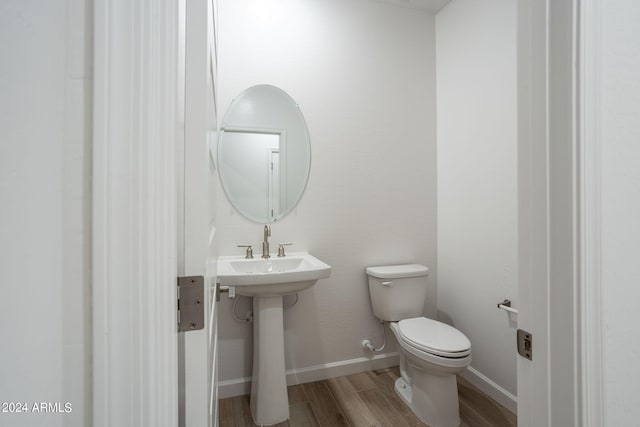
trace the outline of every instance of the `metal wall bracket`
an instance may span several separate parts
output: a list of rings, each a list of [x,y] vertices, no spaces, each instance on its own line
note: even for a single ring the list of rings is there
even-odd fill
[[[188,277],[178,277],[178,300],[177,307],[178,331],[183,332],[204,329],[204,277],[200,276],[190,276]]]
[[[223,293],[227,293],[229,299],[234,299],[236,295],[235,292],[235,287],[233,286],[226,286],[219,284],[221,283],[216,283],[216,302],[220,302],[220,294]]]
[[[523,357],[532,360],[532,334],[528,332],[518,328],[517,333],[517,345],[518,353]]]

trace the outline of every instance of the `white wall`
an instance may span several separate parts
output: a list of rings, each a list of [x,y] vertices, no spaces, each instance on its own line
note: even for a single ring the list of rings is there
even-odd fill
[[[472,343],[473,360],[471,368],[515,396],[517,382],[515,336],[516,317],[496,308],[497,303],[508,297],[518,307],[517,281],[517,160],[516,25],[516,4],[509,0],[453,0],[436,17],[438,180],[437,218],[438,246],[438,313],[440,320],[450,323],[467,335]]]
[[[638,268],[640,237],[640,167],[640,86],[637,79],[640,74],[640,28],[637,24],[640,20],[640,3],[630,0],[614,0],[601,3],[601,36],[598,47],[601,59],[600,107],[601,143],[601,227],[602,273],[601,278],[603,313],[605,423],[609,426],[636,425],[640,416],[640,396],[637,392],[637,385],[640,378],[640,366],[637,362],[640,355],[640,344],[637,340],[638,334],[637,318],[640,289],[638,285]]]
[[[364,270],[366,266],[410,262],[422,263],[430,267],[428,316],[436,316],[436,195],[434,17],[427,13],[376,2],[356,0],[272,0],[268,1],[224,0],[220,2],[219,95],[220,115],[224,114],[233,97],[254,84],[272,84],[285,90],[299,105],[309,127],[312,151],[311,170],[307,190],[295,211],[272,226],[272,242],[294,242],[289,251],[308,251],[333,266],[331,278],[319,281],[313,288],[300,294],[298,305],[285,311],[286,369],[296,369],[368,356],[359,343],[366,337],[381,343],[380,328],[372,313]],[[252,325],[234,322],[230,312],[231,303],[223,297],[220,312],[220,377],[221,381],[251,376]],[[220,255],[243,254],[236,244],[253,244],[259,255],[263,226],[248,221],[232,209],[223,191],[219,190],[216,223]],[[249,308],[247,301],[240,301],[237,311],[243,316]],[[392,342],[387,352],[396,351]]]
[[[0,263],[2,296],[0,300],[0,402],[26,402],[30,407],[35,402],[72,403],[71,414],[0,414],[0,424],[8,426],[86,426],[91,424],[90,350],[91,346],[90,281],[90,234],[91,98],[92,0],[55,0],[44,2],[8,0],[0,4],[0,142]]]

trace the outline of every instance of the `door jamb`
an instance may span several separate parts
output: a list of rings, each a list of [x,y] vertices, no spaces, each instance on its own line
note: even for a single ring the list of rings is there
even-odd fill
[[[581,0],[580,5],[580,57],[579,72],[580,94],[580,264],[581,290],[580,294],[581,356],[581,408],[582,426],[587,427],[599,427],[605,424],[605,418],[602,335],[601,262],[601,250],[600,145],[600,86],[601,0]]]

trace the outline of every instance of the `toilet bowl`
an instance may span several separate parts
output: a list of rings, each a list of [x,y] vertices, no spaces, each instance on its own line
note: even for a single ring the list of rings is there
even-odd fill
[[[421,317],[426,295],[428,268],[418,264],[405,265],[370,267],[366,269],[369,279],[369,287],[374,313],[380,320],[387,321],[400,347],[399,355],[401,376],[396,380],[395,389],[401,399],[421,421],[432,427],[458,427],[460,423],[456,376],[471,363],[471,343],[464,334],[451,326],[435,320]]]
[[[422,422],[434,427],[457,427],[460,423],[456,375],[467,367],[471,361],[470,342],[462,333],[446,324],[425,318],[414,318],[407,321],[425,325],[422,332],[430,332],[434,330],[441,330],[444,326],[451,329],[446,331],[460,344],[456,352],[451,352],[451,347],[430,342],[429,347],[425,343],[407,338],[402,332],[405,320],[390,323],[390,327],[400,346],[400,363],[401,377],[396,380],[395,389],[400,398],[409,406]]]

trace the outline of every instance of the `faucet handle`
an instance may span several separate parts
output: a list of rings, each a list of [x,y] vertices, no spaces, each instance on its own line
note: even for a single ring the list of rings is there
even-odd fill
[[[254,258],[253,253],[252,245],[237,245],[237,247],[242,247],[247,248],[246,250],[245,259],[252,259]]]
[[[277,257],[284,257],[285,255],[285,250],[284,246],[288,246],[293,244],[291,243],[281,243],[279,244],[278,253]]]

